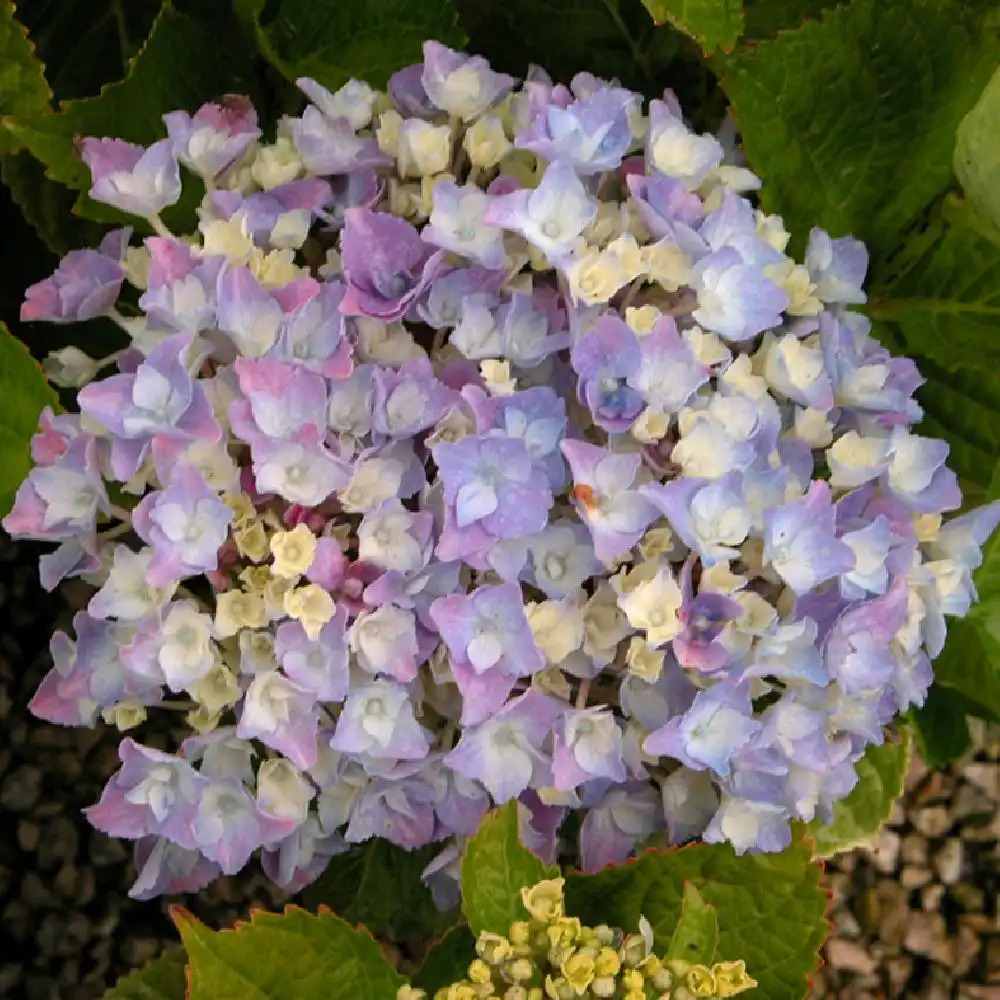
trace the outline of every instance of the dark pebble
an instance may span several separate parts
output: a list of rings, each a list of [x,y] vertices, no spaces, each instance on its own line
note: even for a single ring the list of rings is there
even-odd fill
[[[0,808],[13,812],[23,813],[28,811],[38,802],[42,787],[42,773],[40,769],[31,765],[24,764],[11,771],[4,779],[0,789]],[[17,744],[12,732],[11,742]]]

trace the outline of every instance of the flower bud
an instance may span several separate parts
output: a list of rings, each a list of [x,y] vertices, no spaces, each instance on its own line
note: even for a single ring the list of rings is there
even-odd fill
[[[79,388],[93,380],[100,369],[99,363],[74,346],[68,346],[62,349],[49,353],[43,361],[43,367],[49,380],[56,385],[65,388]]]

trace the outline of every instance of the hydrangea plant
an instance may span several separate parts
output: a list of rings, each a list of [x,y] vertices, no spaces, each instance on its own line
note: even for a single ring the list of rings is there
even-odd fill
[[[124,736],[120,767],[86,816],[99,830],[135,841],[138,898],[198,888],[261,855],[265,872],[286,890],[300,890],[350,845],[380,837],[407,849],[440,845],[424,875],[443,905],[454,898],[460,847],[493,804],[521,803],[529,846],[555,861],[566,816],[579,815],[578,858],[587,872],[624,860],[647,840],[727,842],[739,853],[787,848],[793,820],[825,820],[857,781],[855,765],[899,713],[924,701],[949,617],[969,612],[982,545],[1000,520],[1000,501],[955,517],[963,501],[945,442],[917,433],[919,370],[876,343],[861,312],[868,255],[859,240],[813,228],[801,263],[786,253],[790,234],[751,200],[762,184],[743,162],[728,124],[718,136],[692,131],[671,91],[654,100],[584,72],[563,86],[535,67],[523,81],[492,70],[485,60],[427,41],[422,63],[396,72],[383,93],[355,79],[333,92],[305,76],[297,84],[310,103],[266,141],[251,103],[238,95],[163,116],[167,137],[145,147],[102,136],[80,142],[94,200],[144,219],[155,233],[138,241],[129,227],[111,232],[96,249],[74,251],[27,293],[21,317],[65,324],[107,315],[131,337],[131,347],[96,362],[75,348],[53,355],[52,380],[77,389],[78,413],[43,412],[31,469],[3,526],[14,536],[58,543],[40,562],[45,587],[79,576],[96,588],[89,604],[51,644],[55,664],[30,705],[36,716],[67,726],[106,722],[129,733],[154,710],[182,711],[192,733],[170,754]],[[160,214],[180,199],[186,171],[205,185],[196,232],[171,233]]]

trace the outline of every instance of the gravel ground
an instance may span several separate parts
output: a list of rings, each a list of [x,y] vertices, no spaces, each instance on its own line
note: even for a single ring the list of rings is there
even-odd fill
[[[0,533],[0,727],[6,738],[0,741],[0,941],[10,943],[0,959],[0,997],[9,1000],[94,1000],[125,973],[177,941],[165,909],[171,900],[137,903],[125,895],[134,876],[126,846],[89,828],[79,810],[97,800],[105,779],[117,767],[116,735],[108,729],[65,729],[35,721],[24,708],[49,665],[47,643],[53,628],[68,627],[74,594],[46,595],[38,589],[35,564],[39,552],[27,545],[14,546]],[[837,859],[828,866],[833,932],[811,998],[947,1000],[1000,1000],[1000,733],[978,728],[975,752],[946,772],[930,775],[917,760],[910,770],[907,794],[874,845]],[[217,881],[206,892],[179,901],[212,926],[229,926],[252,906],[279,908],[282,895],[253,867],[247,873]],[[153,745],[170,743],[170,732],[151,732],[146,725],[142,737]]]

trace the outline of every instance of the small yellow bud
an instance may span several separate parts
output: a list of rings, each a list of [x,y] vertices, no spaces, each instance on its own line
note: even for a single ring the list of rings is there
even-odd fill
[[[383,111],[379,117],[375,132],[377,144],[383,153],[395,157],[398,151],[399,129],[403,119],[399,112],[392,107]]]
[[[663,968],[662,959],[651,953],[641,965],[644,975],[651,977],[656,975]]]
[[[645,978],[643,974],[639,969],[633,968],[628,968],[621,973],[621,981],[626,991],[643,991],[645,982]]]
[[[243,693],[232,671],[219,661],[203,677],[189,687],[192,696],[209,714],[218,714],[225,708],[237,702]]]
[[[602,998],[609,998],[613,995],[617,986],[614,976],[609,975],[596,977],[590,987],[591,992],[595,997]]]
[[[269,566],[252,565],[241,571],[238,577],[247,592],[262,595],[272,577]]]
[[[510,925],[509,932],[509,938],[512,944],[516,946],[526,945],[530,943],[532,934],[530,924],[526,921],[516,921]]]
[[[525,907],[534,919],[547,923],[557,920],[563,916],[563,889],[565,881],[562,877],[553,879],[544,880],[531,887],[522,887],[521,892],[521,898]],[[579,921],[576,920],[576,933],[579,934]]]
[[[289,138],[281,136],[273,144],[261,147],[257,152],[249,171],[253,179],[262,189],[269,190],[287,183],[298,177],[303,168],[303,164],[294,145]]]
[[[511,373],[509,361],[501,361],[493,359],[487,359],[480,362],[480,371],[487,388],[492,395],[502,397],[513,395],[517,388],[517,380]]]
[[[151,262],[151,256],[149,250],[145,247],[128,247],[125,252],[123,264],[126,277],[129,282],[138,289],[143,290],[147,288],[148,274]]]
[[[194,730],[203,735],[212,731],[216,728],[221,717],[221,711],[215,712],[211,712],[204,705],[201,705],[185,714],[185,720]]]
[[[222,495],[222,500],[235,514],[234,522],[238,527],[251,520],[256,516],[256,511],[250,497],[244,493],[227,492]]]
[[[644,336],[651,333],[656,323],[663,315],[659,309],[652,305],[645,305],[638,307],[630,306],[625,309],[625,321],[637,335]]]
[[[676,243],[661,241],[642,248],[640,252],[643,269],[650,280],[669,292],[675,292],[690,281],[692,270],[692,260]]]
[[[491,966],[499,966],[513,956],[513,947],[508,939],[495,933],[482,931],[476,943],[476,953]]]
[[[605,946],[599,952],[594,964],[596,976],[613,976],[617,975],[621,968],[621,961],[619,956],[615,950],[609,947]]]
[[[329,593],[315,584],[309,584],[288,591],[284,596],[283,605],[285,612],[291,617],[298,620],[309,638],[315,640],[323,627],[333,616],[336,610],[334,602]]]
[[[307,276],[309,271],[296,265],[294,251],[287,249],[283,249],[264,254],[258,251],[250,258],[249,265],[251,272],[261,285],[265,287],[277,288],[282,287],[297,278]]]
[[[593,955],[582,951],[574,953],[561,963],[560,969],[565,979],[573,988],[578,995],[582,995],[589,987],[595,976]]]
[[[268,553],[268,544],[266,532],[261,521],[254,519],[238,525],[233,533],[234,540],[240,555],[255,562],[259,562],[266,558]]]
[[[466,132],[463,142],[463,146],[469,156],[470,161],[474,167],[488,169],[496,166],[505,155],[513,148],[505,132],[501,118],[494,113],[484,116],[471,125]]]
[[[102,718],[106,723],[114,725],[119,731],[123,732],[140,724],[147,718],[147,711],[145,706],[136,701],[122,701],[102,711]]]
[[[270,538],[270,550],[274,558],[271,569],[274,575],[284,578],[294,578],[304,574],[314,560],[317,548],[317,538],[306,524],[299,524],[293,530],[277,532]]]
[[[426,1000],[427,995],[424,990],[416,988],[409,984],[405,984],[397,990],[396,1000]]]
[[[578,918],[558,917],[548,927],[546,932],[549,950],[569,950],[578,942],[581,932],[580,922]]]
[[[217,593],[215,625],[221,637],[233,636],[243,628],[257,629],[265,627],[269,622],[262,597],[256,593],[248,593],[237,589]]]
[[[503,995],[503,1000],[529,1000],[529,992],[527,988],[519,984],[509,986]]]
[[[746,972],[744,960],[733,961],[716,963],[713,967],[716,983],[717,995],[721,998],[728,998],[755,987],[759,984]]]
[[[507,963],[504,967],[504,975],[517,982],[523,982],[531,979],[535,971],[534,963],[527,957],[519,957]]]
[[[477,958],[472,961],[468,968],[468,977],[472,983],[491,983],[492,979],[492,971],[489,965],[481,959]]]
[[[245,214],[237,211],[229,220],[213,220],[202,222],[200,227],[203,239],[203,254],[207,256],[226,256],[235,267],[245,263],[250,259],[254,249],[254,243],[249,231]]]
[[[648,530],[640,540],[639,545],[640,553],[645,560],[654,560],[660,556],[665,555],[674,545],[675,537],[671,529],[665,526]]]
[[[666,436],[670,426],[671,417],[663,411],[652,407],[646,407],[637,418],[629,430],[630,435],[636,440],[645,444],[653,444],[661,440]]]
[[[935,541],[940,533],[942,522],[942,517],[940,513],[931,513],[914,516],[913,525],[918,542],[927,543]]]
[[[667,990],[671,988],[674,983],[675,978],[673,974],[668,968],[661,966],[652,977],[652,981],[655,988],[659,990]]]
[[[630,673],[648,683],[653,684],[659,679],[663,667],[665,656],[665,650],[656,650],[649,646],[645,639],[640,636],[635,636],[631,639],[626,655],[626,663]]]
[[[712,997],[716,992],[716,981],[715,976],[711,968],[697,963],[688,970],[685,978],[686,986],[695,997]]]
[[[572,985],[563,977],[553,977],[547,974],[544,984],[545,994],[552,1000],[573,1000],[578,995]]]

